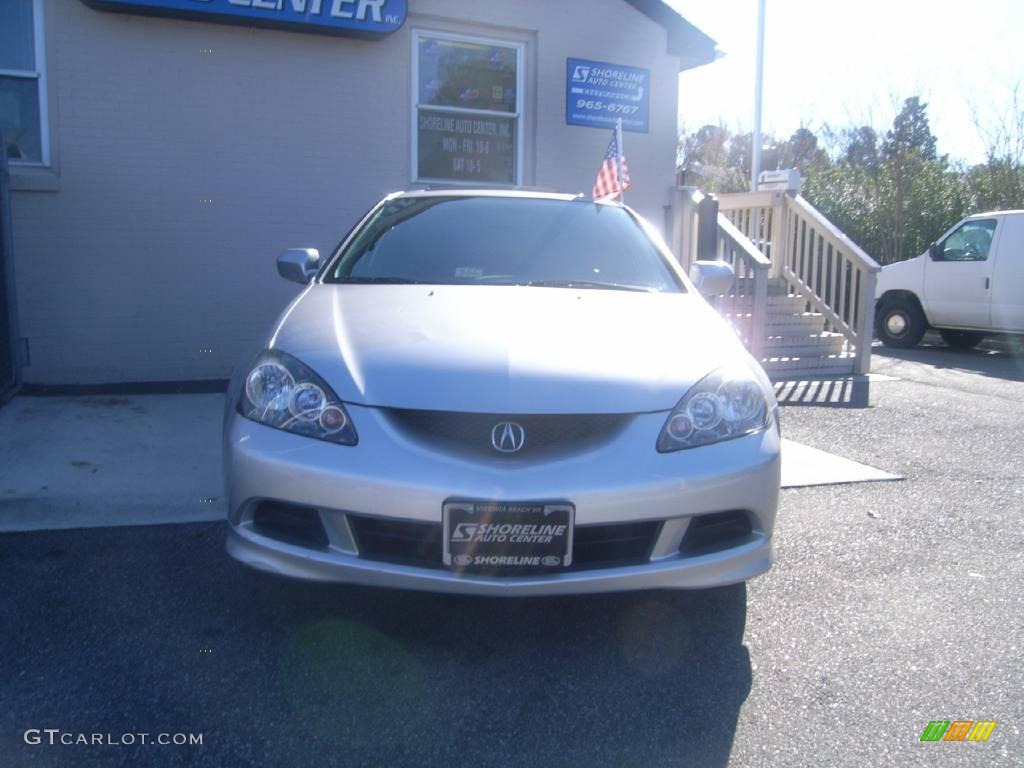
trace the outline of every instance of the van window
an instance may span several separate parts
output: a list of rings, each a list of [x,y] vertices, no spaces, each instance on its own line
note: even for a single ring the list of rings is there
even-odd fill
[[[943,243],[941,251],[943,261],[987,261],[993,235],[997,224],[996,219],[968,220],[947,237]]]

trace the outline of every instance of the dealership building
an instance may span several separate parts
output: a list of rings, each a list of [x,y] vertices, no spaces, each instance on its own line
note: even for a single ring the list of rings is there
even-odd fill
[[[715,43],[659,0],[6,0],[0,7],[0,125],[9,172],[10,232],[4,257],[0,344],[26,384],[63,385],[224,379],[298,289],[277,276],[274,257],[287,247],[313,247],[326,255],[365,211],[389,191],[420,187],[498,186],[589,193],[618,118],[622,120],[624,149],[632,182],[626,201],[658,226],[664,226],[675,180],[679,72],[715,60]]]

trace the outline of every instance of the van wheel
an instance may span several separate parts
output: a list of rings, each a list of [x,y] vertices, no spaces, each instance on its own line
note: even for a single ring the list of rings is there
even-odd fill
[[[980,332],[940,329],[940,334],[943,340],[949,347],[957,349],[971,349],[977,346],[984,338],[984,334]]]
[[[923,313],[916,302],[905,299],[895,299],[887,302],[880,308],[876,318],[876,335],[887,347],[902,348],[911,348],[918,344],[927,329],[928,325]]]

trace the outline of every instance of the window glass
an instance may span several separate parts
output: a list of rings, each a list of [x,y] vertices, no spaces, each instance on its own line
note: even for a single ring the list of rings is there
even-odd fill
[[[476,197],[412,197],[387,201],[350,243],[328,279],[334,282],[415,282],[441,284],[509,285],[536,283],[574,284],[584,288],[602,283],[661,291],[681,291],[663,258],[635,220],[622,208],[582,201]]]
[[[33,0],[0,0],[0,69],[35,71],[35,59],[33,25]]]
[[[2,134],[8,159],[13,161],[42,162],[38,82],[36,78],[20,78],[0,76],[0,134]]]
[[[423,109],[418,112],[418,155],[419,177],[513,184],[515,180],[516,119],[486,115],[459,114]]]
[[[943,261],[983,261],[987,259],[992,239],[996,226],[996,220],[992,219],[969,221],[965,223],[946,238],[942,247]]]
[[[516,75],[517,49],[462,41],[425,37],[419,40],[419,104],[424,105],[436,105],[506,112],[516,112]]]
[[[520,47],[485,41],[415,33],[418,78],[415,89],[417,99],[414,116],[416,180],[511,185],[518,184],[518,155],[521,138],[519,124],[521,95],[518,91]]]
[[[41,163],[44,159],[40,114],[40,74],[37,69],[34,33],[34,0],[0,0],[0,70],[4,70],[0,77],[0,134],[4,138],[1,149],[12,162]]]

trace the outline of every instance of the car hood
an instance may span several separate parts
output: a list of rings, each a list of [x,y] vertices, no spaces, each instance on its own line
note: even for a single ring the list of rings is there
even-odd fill
[[[270,346],[292,354],[320,374],[343,401],[370,406],[493,413],[636,413],[671,409],[692,385],[716,367],[747,355],[733,332],[708,304],[695,294],[668,294],[515,286],[455,286],[314,284],[286,310],[270,341]]]
[[[927,253],[903,261],[885,265],[877,275],[876,282],[876,298],[881,298],[886,291],[899,289],[912,291],[920,295],[926,263]]]

